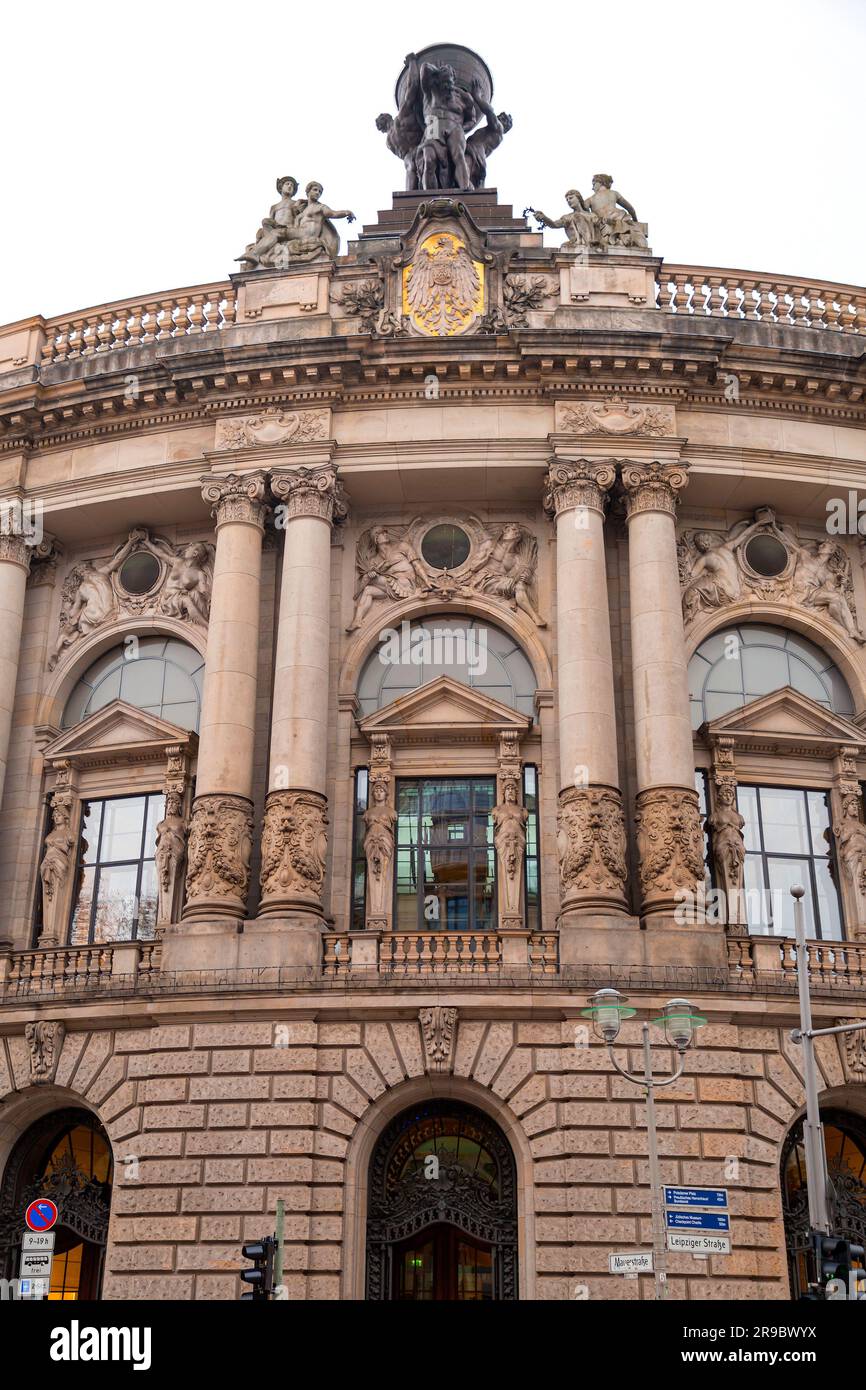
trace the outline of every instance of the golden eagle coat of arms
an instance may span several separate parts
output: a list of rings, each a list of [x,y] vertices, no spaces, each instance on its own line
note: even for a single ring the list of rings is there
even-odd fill
[[[432,336],[450,336],[465,332],[483,311],[484,295],[484,266],[473,260],[464,241],[454,233],[438,232],[425,238],[418,246],[413,261],[402,271],[403,312],[420,332]]]

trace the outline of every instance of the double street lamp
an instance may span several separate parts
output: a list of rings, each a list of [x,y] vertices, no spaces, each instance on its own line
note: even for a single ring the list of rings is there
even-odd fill
[[[667,1296],[666,1260],[666,1242],[655,1114],[654,1090],[673,1084],[682,1075],[686,1052],[694,1038],[696,1029],[705,1023],[706,1019],[695,1013],[687,999],[673,999],[664,1005],[662,1016],[652,1021],[663,1027],[668,1045],[680,1055],[677,1063],[672,1056],[672,1074],[663,1078],[653,1076],[649,1022],[642,1023],[643,1075],[633,1075],[616,1061],[613,1050],[623,1020],[634,1016],[636,1010],[626,1006],[626,997],[613,988],[602,988],[591,996],[581,1016],[591,1018],[595,1033],[605,1042],[611,1063],[619,1074],[633,1084],[643,1087],[646,1097],[649,1173],[651,1196],[655,1298],[661,1300]]]

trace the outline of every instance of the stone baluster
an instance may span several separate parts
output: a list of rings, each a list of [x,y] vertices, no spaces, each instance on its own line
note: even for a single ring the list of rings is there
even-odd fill
[[[557,840],[563,917],[575,910],[606,914],[625,911],[626,844],[618,776],[615,704],[604,542],[604,502],[617,473],[611,461],[558,458],[549,466],[544,508],[555,517],[560,785]]]
[[[203,479],[203,498],[212,504],[217,536],[206,660],[196,788],[188,845],[187,894],[184,918],[243,918],[246,912],[253,827],[252,798],[259,631],[262,538],[267,510],[265,474],[260,471]]]
[[[621,475],[626,490],[629,539],[630,622],[635,720],[637,788],[636,819],[644,916],[663,914],[672,918],[684,891],[695,898],[703,877],[703,840],[697,793],[694,786],[694,763],[678,570],[675,521],[678,495],[687,483],[687,464],[654,460],[624,464]]]
[[[273,470],[270,481],[275,500],[284,507],[284,541],[275,662],[268,789],[263,827],[260,917],[291,917],[297,926],[309,928],[322,918],[327,845],[326,775],[329,707],[331,524],[346,515],[345,498],[334,468],[329,462],[319,466]]]

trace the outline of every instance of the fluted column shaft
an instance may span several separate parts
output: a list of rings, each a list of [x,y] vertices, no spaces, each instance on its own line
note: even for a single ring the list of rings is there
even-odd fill
[[[560,775],[558,846],[563,911],[579,907],[597,912],[621,910],[625,907],[626,846],[618,779],[614,688],[604,543],[604,497],[616,477],[613,463],[580,459],[550,464],[544,506],[556,519],[557,625],[557,690]]]
[[[29,552],[25,537],[12,531],[0,532],[0,803],[2,799],[8,758],[20,649],[26,587],[29,568]]]
[[[694,892],[703,875],[703,846],[697,794],[694,787],[694,761],[676,543],[676,512],[678,495],[688,481],[687,464],[655,462],[626,464],[621,472],[628,499],[630,614],[638,797],[636,817],[644,913],[672,913],[683,891]]]
[[[331,525],[346,514],[342,491],[333,466],[274,470],[270,479],[273,495],[282,506],[285,534],[277,636],[269,766],[269,786],[263,830],[260,916],[305,910],[321,913],[327,846],[326,782],[329,696]]]
[[[187,877],[187,901],[183,917],[240,917],[245,916],[253,826],[252,801],[263,529],[267,512],[265,474],[257,472],[203,480],[203,497],[212,503],[217,535],[199,745],[196,796],[191,819]]]

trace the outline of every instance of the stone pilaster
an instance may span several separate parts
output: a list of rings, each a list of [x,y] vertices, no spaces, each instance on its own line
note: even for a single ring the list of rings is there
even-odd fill
[[[544,505],[556,523],[558,689],[560,784],[557,836],[562,914],[578,909],[594,914],[625,912],[626,846],[617,761],[615,704],[604,544],[604,511],[606,495],[616,477],[613,461],[557,457],[548,468]]]
[[[345,497],[334,467],[327,463],[315,468],[303,466],[272,471],[271,488],[278,505],[277,518],[284,531],[284,540],[270,745],[269,787],[264,816],[260,916],[322,917],[327,841],[326,771],[329,703],[331,524],[346,517]]]
[[[202,479],[203,498],[212,504],[217,537],[208,638],[196,788],[188,845],[187,899],[183,918],[243,918],[246,914],[253,826],[252,794],[259,627],[262,539],[267,512],[265,474],[260,471]]]
[[[0,531],[0,802],[4,787],[17,679],[25,596],[30,560],[29,548],[24,534],[5,528]]]
[[[629,537],[630,614],[637,776],[636,820],[644,916],[659,914],[672,917],[685,892],[696,901],[703,876],[703,840],[697,793],[694,788],[694,763],[677,559],[675,522],[678,497],[688,480],[687,464],[655,460],[623,464],[622,479],[626,491]]]

